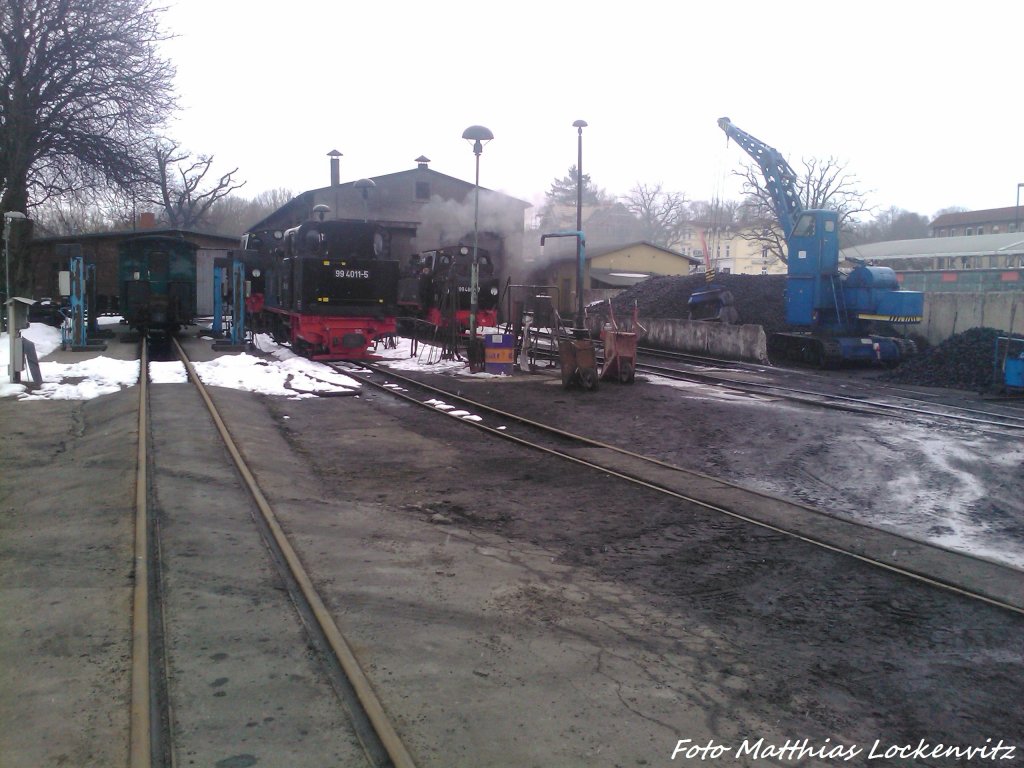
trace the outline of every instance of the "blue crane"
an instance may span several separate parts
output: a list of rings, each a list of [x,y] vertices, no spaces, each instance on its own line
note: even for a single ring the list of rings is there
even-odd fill
[[[769,356],[828,366],[855,361],[896,364],[915,352],[914,342],[902,337],[883,335],[873,332],[879,323],[899,324],[920,323],[923,312],[923,293],[901,290],[895,272],[887,267],[859,265],[847,275],[839,270],[839,220],[836,211],[804,208],[796,188],[796,174],[777,150],[735,126],[727,116],[718,120],[719,127],[755,160],[760,167],[787,248],[786,322],[808,331],[772,333],[768,339]]]

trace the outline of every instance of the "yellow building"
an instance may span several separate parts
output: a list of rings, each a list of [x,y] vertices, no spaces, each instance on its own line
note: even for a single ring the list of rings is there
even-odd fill
[[[688,255],[643,241],[626,244],[586,248],[584,264],[584,302],[588,304],[613,296],[623,289],[655,275],[686,275],[694,273],[702,262],[698,257]],[[560,255],[546,264],[538,264],[534,273],[541,284],[556,288],[557,298],[553,298],[561,314],[572,313],[576,306],[577,263],[575,256]]]
[[[705,271],[705,251],[709,257],[712,268],[720,273],[733,274],[787,274],[787,265],[759,242],[753,239],[755,231],[750,228],[714,227],[695,221],[685,229],[678,249],[685,255],[695,257],[700,261],[700,272]]]

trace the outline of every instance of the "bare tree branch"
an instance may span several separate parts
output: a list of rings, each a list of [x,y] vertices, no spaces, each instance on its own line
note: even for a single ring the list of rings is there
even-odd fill
[[[153,162],[152,183],[145,200],[160,207],[169,226],[178,229],[194,229],[202,224],[211,208],[216,202],[244,186],[245,182],[235,182],[234,176],[238,168],[222,175],[204,189],[203,185],[213,165],[214,156],[200,155],[194,159],[173,140],[162,138],[152,143],[151,158]]]
[[[680,192],[666,192],[660,183],[652,186],[638,183],[622,200],[628,210],[642,222],[645,230],[645,238],[651,242],[664,247],[672,247],[679,243],[689,218],[689,211],[685,194]]]
[[[167,38],[158,25],[160,9],[152,7],[151,0],[5,0],[0,5],[0,211],[25,211],[70,192],[108,185],[129,187],[145,175],[145,142],[175,107],[172,86],[175,69],[159,55],[158,45]],[[26,253],[12,254],[12,290],[28,290],[29,286],[13,281],[28,273],[21,261]]]
[[[865,201],[865,195],[858,189],[856,176],[847,173],[844,166],[831,157],[824,160],[814,158],[804,159],[802,171],[798,172],[796,182],[798,196],[804,209],[826,209],[838,213],[840,228],[851,226],[861,214],[872,213]],[[784,262],[788,263],[785,241],[786,233],[781,231],[775,214],[771,195],[764,185],[764,177],[759,167],[751,162],[735,174],[743,179],[743,191],[746,197],[742,206],[742,217],[747,224],[740,232],[740,238],[757,243]]]

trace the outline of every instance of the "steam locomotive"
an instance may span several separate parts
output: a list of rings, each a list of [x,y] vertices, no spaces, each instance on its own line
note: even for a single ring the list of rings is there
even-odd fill
[[[461,328],[468,328],[471,308],[471,272],[473,257],[473,246],[455,245],[414,254],[403,268],[399,281],[399,304],[406,314],[423,319],[436,326],[444,328],[454,325]],[[492,327],[497,325],[497,309],[499,301],[499,283],[489,251],[477,248],[478,277],[477,326]]]
[[[391,256],[392,231],[386,223],[344,220],[309,221],[285,231],[252,231],[243,238],[243,249],[238,256],[245,264],[250,290],[245,304],[252,331],[267,333],[278,343],[289,344],[296,353],[317,360],[354,360],[368,358],[370,346],[377,338],[395,333],[400,262]]]

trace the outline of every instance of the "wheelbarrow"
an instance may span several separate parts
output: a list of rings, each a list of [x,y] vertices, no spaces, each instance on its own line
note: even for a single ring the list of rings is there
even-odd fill
[[[573,337],[563,337],[559,339],[559,356],[561,367],[563,387],[570,388],[577,385],[587,390],[593,390],[597,388],[598,382],[596,355],[593,342],[587,335],[586,330],[572,330]]]
[[[632,326],[635,331],[624,331],[620,329],[615,319],[610,299],[609,302],[609,321],[604,324],[602,331],[602,339],[604,346],[604,364],[599,378],[603,381],[618,381],[622,383],[633,383],[635,374],[637,341],[638,335],[635,329],[640,328],[637,318],[637,308],[634,304],[633,321]]]

